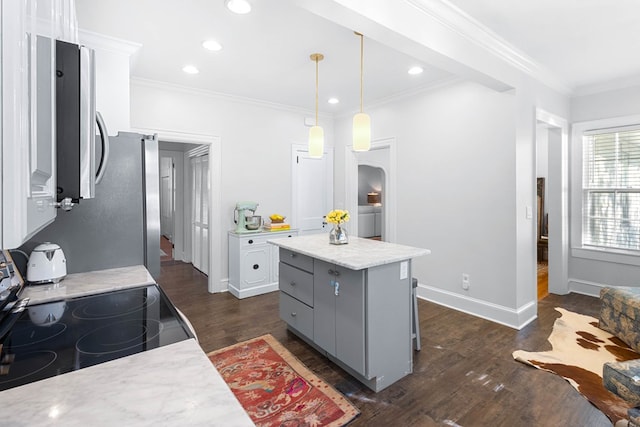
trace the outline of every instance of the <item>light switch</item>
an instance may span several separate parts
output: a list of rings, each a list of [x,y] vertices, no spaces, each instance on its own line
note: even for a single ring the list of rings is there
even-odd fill
[[[532,219],[533,217],[533,210],[532,206],[526,206],[526,219]]]

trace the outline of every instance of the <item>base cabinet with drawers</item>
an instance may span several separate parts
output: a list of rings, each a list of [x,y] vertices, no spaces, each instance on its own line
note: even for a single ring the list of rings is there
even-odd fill
[[[277,248],[267,243],[268,239],[297,236],[298,230],[288,230],[280,232],[267,232],[240,234],[229,232],[229,274],[228,289],[230,293],[238,298],[245,298],[278,290],[278,252]]]
[[[287,324],[289,329],[374,391],[379,391],[412,372],[411,301],[410,259],[398,262],[357,270],[348,268],[280,247],[279,283],[280,295],[280,316]]]

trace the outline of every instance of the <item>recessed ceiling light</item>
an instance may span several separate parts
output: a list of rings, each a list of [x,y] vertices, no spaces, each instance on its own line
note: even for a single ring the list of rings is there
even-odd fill
[[[339,99],[338,99],[334,97],[330,98],[328,100],[329,105],[330,104],[338,104],[340,102]]]
[[[422,67],[418,66],[414,66],[409,69],[408,72],[411,75],[416,75],[421,74],[424,70]]]
[[[185,65],[182,70],[186,73],[189,74],[198,74],[199,72],[199,71],[195,66],[191,65]]]
[[[226,0],[225,3],[226,7],[231,11],[237,14],[248,14],[251,10],[251,4],[246,0]]]
[[[220,51],[222,48],[221,44],[214,40],[207,40],[202,43],[202,46],[206,49],[213,51]]]

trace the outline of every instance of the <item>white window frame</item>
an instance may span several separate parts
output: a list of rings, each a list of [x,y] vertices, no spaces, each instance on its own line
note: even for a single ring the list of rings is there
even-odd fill
[[[602,248],[582,245],[583,223],[582,213],[583,205],[583,133],[616,128],[640,125],[640,115],[621,117],[573,123],[572,127],[571,150],[571,236],[571,255],[575,257],[640,266],[640,252],[622,249]]]

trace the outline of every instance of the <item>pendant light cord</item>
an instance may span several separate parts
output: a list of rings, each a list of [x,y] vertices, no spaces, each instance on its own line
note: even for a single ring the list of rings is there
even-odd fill
[[[319,84],[318,86],[319,79],[318,74],[319,76],[319,68],[318,63],[319,59],[316,55],[315,61],[316,65],[316,87],[315,108],[315,118],[316,126],[318,126],[318,96],[319,88],[318,90]]]
[[[360,111],[362,114],[363,110],[363,36],[361,33],[357,33],[360,37],[360,90]]]

